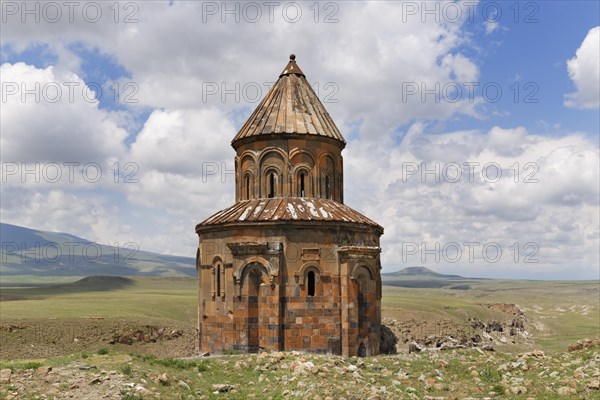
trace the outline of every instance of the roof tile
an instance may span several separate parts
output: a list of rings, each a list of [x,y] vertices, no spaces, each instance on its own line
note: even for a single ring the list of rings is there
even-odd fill
[[[290,56],[290,61],[277,81],[233,139],[232,143],[245,138],[261,135],[284,134],[308,134],[328,137],[346,143],[341,133],[306,79],[301,69],[296,65],[295,57]]]

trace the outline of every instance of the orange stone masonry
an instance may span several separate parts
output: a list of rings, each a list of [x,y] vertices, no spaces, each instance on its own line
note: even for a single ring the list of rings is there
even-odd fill
[[[256,352],[262,350],[296,350],[348,356],[369,356],[379,354],[381,315],[380,236],[384,233],[381,226],[343,203],[343,161],[341,153],[346,142],[291,55],[290,60],[278,80],[231,142],[236,154],[236,203],[229,208],[219,211],[196,226],[199,242],[196,267],[198,272],[198,351],[220,354],[226,351]]]

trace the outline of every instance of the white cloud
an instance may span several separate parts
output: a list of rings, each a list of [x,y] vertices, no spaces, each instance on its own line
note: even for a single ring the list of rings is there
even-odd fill
[[[395,147],[388,144],[366,146],[360,142],[350,142],[345,156],[345,179],[353,185],[346,184],[346,203],[384,225],[382,262],[385,270],[392,271],[406,266],[426,265],[438,270],[470,272],[474,276],[499,276],[557,277],[576,268],[580,277],[593,277],[597,272],[598,261],[599,213],[598,207],[600,172],[598,147],[585,137],[575,134],[554,138],[532,134],[523,128],[508,129],[495,127],[485,134],[474,131],[453,132],[440,134],[427,133],[427,127],[417,123],[410,128],[401,144]],[[455,263],[451,262],[453,257],[450,253],[436,261],[433,255],[422,252],[421,243],[425,243],[428,250],[434,249],[437,242],[441,248],[455,242],[459,243],[478,242],[476,259],[470,262],[467,248],[462,244],[463,256]],[[485,243],[497,243],[501,245],[504,257],[496,263],[483,259],[481,253]],[[534,245],[539,247],[536,256],[538,263],[525,263],[525,256],[534,252]],[[511,246],[516,242],[520,245],[519,262],[514,262],[515,250]],[[410,255],[413,244],[420,245],[417,254]],[[465,163],[471,163],[473,173]],[[524,248],[529,241],[535,244]],[[496,181],[499,172],[502,177]]]
[[[492,19],[485,21],[485,27],[486,35],[488,35],[492,33],[500,28],[500,25],[498,21],[493,19]]]
[[[139,87],[140,105],[175,110],[212,106],[228,112],[249,104],[243,94],[221,96],[223,90],[256,83],[261,87],[276,80],[290,52],[295,52],[310,81],[320,84],[322,94],[327,92],[322,86],[332,82],[337,90],[333,98],[339,102],[328,104],[329,111],[341,125],[362,119],[361,133],[368,137],[388,134],[399,124],[422,118],[444,119],[457,114],[476,115],[478,102],[471,102],[464,98],[455,103],[422,101],[420,90],[456,80],[471,82],[478,79],[479,69],[459,48],[470,40],[461,29],[469,13],[464,9],[462,13],[463,19],[453,23],[438,22],[432,17],[423,19],[420,13],[408,16],[403,4],[394,2],[364,2],[336,3],[337,10],[319,8],[320,15],[307,3],[299,3],[302,9],[302,17],[298,23],[287,23],[282,5],[276,9],[271,24],[267,8],[258,23],[245,22],[251,17],[241,12],[240,23],[234,23],[235,16],[220,14],[226,3],[215,3],[220,11],[215,15],[203,14],[206,2],[135,2],[140,7],[135,16],[140,23],[113,23],[114,10],[104,3],[103,18],[97,23],[91,24],[79,17],[71,24],[64,18],[56,24],[42,24],[45,29],[35,30],[10,16],[3,29],[4,39],[18,49],[23,49],[32,43],[48,43],[51,50],[59,56],[57,66],[77,72],[81,67],[69,46],[75,38],[82,46],[110,56],[132,74],[132,79]],[[416,83],[420,93],[407,97],[406,101],[399,101],[405,83]],[[206,96],[208,85],[215,83],[219,86],[218,94]],[[327,16],[337,19],[339,23],[322,23]]]
[[[131,146],[131,157],[138,162],[143,170],[153,169],[157,171],[187,175],[198,176],[202,173],[204,165],[208,163],[220,163],[226,160],[230,161],[234,154],[229,145],[231,138],[236,134],[236,129],[226,115],[216,109],[200,109],[194,110],[154,111],[147,120],[142,130],[137,136],[135,141]]]
[[[596,109],[600,107],[600,26],[591,29],[577,50],[575,56],[567,61],[567,67],[570,77],[576,88],[576,92],[572,93],[566,95],[565,106],[570,107]]]
[[[340,23],[317,23],[309,3],[300,3],[305,14],[297,24],[286,23],[279,8],[272,24],[265,13],[260,23],[222,23],[220,13],[201,23],[203,2],[136,2],[138,23],[114,23],[110,3],[102,3],[105,18],[93,25],[77,17],[75,22],[24,24],[12,17],[3,27],[3,40],[17,52],[43,42],[59,58],[53,66],[43,69],[20,63],[2,65],[2,81],[34,83],[73,81],[83,85],[82,59],[72,50],[73,43],[107,56],[127,70],[140,90],[136,98],[153,110],[136,137],[129,137],[123,127],[132,111],[107,112],[81,99],[74,102],[21,102],[15,97],[2,106],[2,159],[20,162],[63,161],[102,161],[105,169],[114,161],[135,163],[137,183],[113,185],[104,181],[97,185],[40,185],[3,189],[2,221],[43,229],[66,231],[101,242],[134,241],[146,250],[193,256],[197,238],[193,230],[196,223],[233,202],[233,152],[229,144],[238,126],[256,105],[235,88],[255,83],[266,91],[293,52],[341,130],[347,135],[353,129],[361,134],[351,139],[344,154],[347,203],[385,226],[383,264],[386,271],[402,267],[402,243],[472,241],[501,243],[509,257],[511,243],[539,242],[539,264],[507,263],[500,265],[482,261],[458,263],[466,274],[494,276],[500,271],[506,276],[567,275],[572,267],[588,278],[598,266],[598,147],[583,136],[575,134],[544,138],[521,127],[430,133],[427,123],[413,123],[398,144],[393,131],[415,119],[446,121],[462,115],[481,117],[480,101],[423,101],[420,91],[453,82],[475,82],[481,77],[477,61],[462,47],[471,45],[461,22],[437,23],[430,17],[423,24],[420,14],[407,19],[399,2],[341,2],[335,17]],[[598,107],[598,74],[598,27],[590,32],[567,67],[578,90],[566,99],[569,106]],[[401,177],[408,163],[444,166],[478,161],[474,182],[452,183]],[[493,184],[482,177],[481,165],[497,162],[505,179]],[[403,99],[405,84],[416,84],[420,92]],[[458,264],[428,263],[436,269],[459,269]],[[325,83],[334,83],[333,102],[327,102]],[[217,84],[218,93],[206,97],[207,82]],[[518,162],[519,182],[508,179]],[[534,171],[539,183],[523,183]],[[487,34],[499,28],[488,25]],[[321,22],[328,10],[321,9]]]
[[[93,93],[77,75],[71,72],[58,70],[51,66],[42,69],[20,62],[15,64],[6,63],[0,66],[1,85],[3,89],[1,129],[2,133],[0,141],[3,161],[27,162],[64,161],[68,162],[103,161],[110,158],[122,156],[125,151],[124,140],[128,133],[117,126],[108,113],[99,109]]]

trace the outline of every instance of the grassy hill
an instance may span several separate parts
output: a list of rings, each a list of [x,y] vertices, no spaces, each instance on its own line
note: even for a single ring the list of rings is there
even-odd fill
[[[120,247],[103,245],[65,233],[41,231],[8,224],[0,223],[1,248],[0,253],[1,261],[0,272],[2,276],[1,285],[12,285],[19,282],[47,283],[42,277],[80,277],[101,275],[106,276],[195,276],[195,259],[190,257],[169,256],[140,250],[135,243],[124,244]],[[26,279],[14,279],[15,276],[26,276]]]
[[[391,273],[382,273],[382,281],[384,285],[391,286],[411,288],[448,288],[456,290],[467,290],[471,288],[472,283],[481,281],[486,279],[478,278],[469,278],[456,275],[450,275],[438,273],[428,268],[415,266],[416,267],[408,267],[402,270]]]
[[[428,268],[424,267],[414,266],[416,267],[408,267],[396,272],[390,273],[385,273],[381,276],[390,277],[403,277],[407,276],[411,277],[428,278],[456,279],[464,279],[464,277],[457,275],[450,275],[438,273]]]

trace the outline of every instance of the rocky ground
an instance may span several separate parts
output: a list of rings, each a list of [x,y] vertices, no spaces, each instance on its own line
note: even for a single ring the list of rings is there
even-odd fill
[[[262,353],[257,355],[231,355],[219,357],[176,359],[101,349],[98,354],[77,354],[37,361],[4,363],[0,372],[0,399],[165,399],[299,399],[308,400],[445,399],[482,399],[486,398],[533,399],[555,399],[564,398],[591,399],[600,397],[600,339],[589,339],[573,346],[571,351],[548,355],[540,350],[517,354],[484,351],[479,348],[423,351],[418,353],[405,353],[360,359],[316,355],[293,352]]]
[[[108,348],[127,352],[131,351],[163,357],[183,357],[195,355],[194,343],[195,331],[194,325],[179,323],[172,320],[146,319],[92,318],[64,319],[30,320],[24,319],[12,321],[1,320],[0,329],[0,359],[36,359],[53,357],[87,351],[94,352],[101,348]]]
[[[534,345],[537,331],[536,325],[530,322],[527,316],[515,304],[495,303],[481,305],[504,314],[501,319],[484,321],[471,316],[466,322],[448,319],[441,319],[433,322],[431,321],[410,319],[401,321],[393,318],[385,318],[381,321],[397,339],[397,349],[411,351],[418,349],[443,348],[465,348],[476,347],[486,350],[501,349],[510,351],[516,348],[527,348]]]
[[[201,358],[194,357],[194,327],[169,320],[117,319],[32,320],[2,321],[0,330],[0,381],[0,400],[25,399],[229,399],[375,400],[380,399],[552,399],[565,398],[588,399],[600,398],[600,337],[582,340],[557,353],[546,353],[539,348],[530,334],[524,314],[512,308],[505,322],[470,319],[467,325],[441,321],[434,332],[422,329],[418,321],[398,321],[391,318],[383,319],[382,338],[390,354],[367,358],[346,358],[291,352],[281,352]],[[529,351],[517,353],[510,343],[522,345]]]

